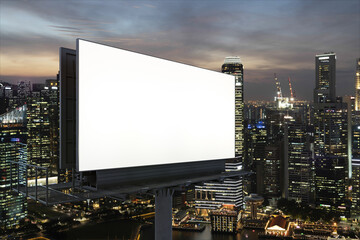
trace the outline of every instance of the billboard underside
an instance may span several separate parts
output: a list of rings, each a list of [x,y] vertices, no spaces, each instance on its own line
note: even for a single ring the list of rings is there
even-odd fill
[[[224,74],[187,65],[78,39],[77,43],[78,119],[78,154],[77,167],[79,171],[86,171],[177,163],[234,158],[235,100],[235,86],[234,76]]]

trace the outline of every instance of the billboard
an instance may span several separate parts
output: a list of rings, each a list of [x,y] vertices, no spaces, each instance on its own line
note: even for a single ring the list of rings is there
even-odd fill
[[[137,53],[84,40],[77,39],[77,111],[78,115],[77,138],[78,155],[77,160],[77,170],[82,171],[88,171],[132,167],[234,158],[235,146],[235,80],[233,76],[184,64]]]

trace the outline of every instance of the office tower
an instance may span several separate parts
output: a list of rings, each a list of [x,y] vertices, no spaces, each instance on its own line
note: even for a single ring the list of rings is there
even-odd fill
[[[235,177],[233,178],[228,178],[221,181],[208,182],[195,186],[195,207],[199,209],[213,209],[220,208],[224,204],[228,204],[239,208],[243,206],[243,181],[242,177]],[[243,155],[244,141],[243,112],[244,108],[243,97],[243,66],[239,57],[226,57],[223,65],[222,66],[222,72],[236,76],[235,77],[235,127],[234,131],[235,135],[235,154],[236,160],[227,161],[225,165],[225,171],[240,171],[243,167],[242,159]]]
[[[333,103],[325,103],[315,104],[314,109],[315,109],[314,128],[315,146],[314,148],[315,152],[315,156],[327,156],[327,155],[340,157],[347,158],[348,156],[347,147],[348,149],[348,119],[347,104],[340,102]]]
[[[360,111],[360,58],[359,58],[357,59],[356,60],[356,65],[355,82],[355,111]]]
[[[314,133],[315,170],[316,200],[316,204],[336,210],[346,216],[349,216],[349,208],[347,200],[347,188],[349,177],[349,168],[350,170],[348,155],[348,127],[347,104],[339,102],[335,103],[323,103],[315,104]]]
[[[222,72],[225,73],[230,74],[235,76],[235,157],[243,157],[244,139],[244,115],[244,107],[243,90],[244,92],[243,85],[244,82],[243,77],[243,65],[239,57],[226,57],[223,65],[222,66]]]
[[[335,102],[336,100],[336,93],[335,89],[336,79],[336,57],[335,53],[332,52],[316,55],[315,62],[315,69],[316,73],[315,77],[316,81],[316,85],[314,91],[314,103],[318,103]]]
[[[349,156],[348,149],[349,145],[348,130],[348,108],[346,103],[343,103],[341,98],[336,98],[335,85],[335,64],[336,58],[334,53],[327,53],[329,54],[316,55],[316,86],[314,92],[314,144],[315,168],[316,204],[327,207],[333,210],[336,210],[347,216],[349,215],[348,203],[346,197],[347,193],[346,186],[348,182],[351,167],[349,164]]]
[[[360,124],[354,124],[352,127],[352,152],[353,158],[360,158]]]
[[[356,219],[360,218],[360,111],[354,108],[352,112],[352,127],[351,125],[352,132],[351,136],[352,158],[352,173],[349,190],[351,195],[352,204],[351,211],[351,217]],[[356,107],[357,98],[356,100],[356,96],[354,100]],[[357,73],[358,78],[360,74]]]
[[[52,165],[52,171],[54,175],[58,167],[59,157],[59,96],[58,79],[46,79],[44,90],[41,91],[44,100],[48,103],[49,115],[49,121],[50,153],[50,161]]]
[[[339,102],[337,103],[323,103],[315,104],[314,133],[315,172],[316,178],[316,203],[336,210],[342,209],[344,207],[346,194],[346,183],[348,167],[348,147],[347,104]]]
[[[27,114],[28,144],[28,159],[29,163],[35,165],[43,167],[50,167],[51,163],[50,162],[50,129],[49,114],[48,103],[39,101],[33,100],[27,104],[28,110]],[[29,172],[30,176],[34,177],[35,172]]]
[[[332,210],[337,210],[343,212],[345,212],[347,206],[346,205],[345,177],[346,159],[341,157],[333,156],[324,156],[322,157],[317,157],[315,161],[316,189],[316,204],[320,206],[326,207]]]
[[[10,112],[0,115],[0,170],[1,168],[0,175],[0,228],[7,228],[16,227],[21,219],[23,219],[27,214],[27,203],[25,197],[10,190],[10,183],[12,180],[14,188],[18,185],[14,184],[19,180],[20,183],[24,184],[25,176],[25,168],[19,167],[19,174],[14,164],[11,173],[10,170],[10,160],[18,162],[26,163],[27,158],[26,154],[27,150],[26,145],[26,138],[27,134],[26,129],[26,106],[22,106]]]
[[[17,94],[17,106],[15,107],[22,106],[24,104],[26,104],[27,100],[31,95],[31,84],[30,82],[26,82],[22,81],[18,83]]]
[[[352,168],[353,174],[351,182],[351,186],[350,188],[352,192],[352,200],[351,217],[356,218],[358,219],[360,216],[360,158],[356,158],[352,159]]]
[[[289,199],[293,199],[297,201],[308,203],[313,202],[314,198],[315,191],[314,176],[314,161],[312,158],[312,153],[310,149],[310,140],[307,134],[307,126],[302,123],[291,123],[287,125],[287,129],[288,128],[286,141],[288,145],[288,194]]]
[[[264,174],[264,191],[263,195],[268,198],[278,198],[280,197],[282,192],[281,185],[282,185],[281,180],[282,175],[281,170],[281,155],[282,149],[281,144],[274,144],[272,145],[268,145],[265,147],[265,151]]]
[[[13,100],[13,91],[11,85],[6,83],[0,83],[0,114],[2,114],[8,112],[10,109],[11,103]]]
[[[257,101],[254,101],[250,102],[246,103],[248,104],[244,104],[244,122],[245,120],[252,121],[260,121],[265,119],[266,117],[266,106],[263,104],[255,102]],[[246,124],[245,125],[246,127]]]
[[[28,155],[29,163],[39,166],[50,168],[50,176],[54,176],[57,175],[58,165],[59,128],[58,87],[58,80],[47,80],[43,88],[36,86],[36,91],[32,91],[32,96],[29,100],[27,106],[28,106],[27,117],[28,139],[27,143],[28,147]],[[30,176],[33,176],[34,172],[30,172]],[[41,175],[40,177],[45,177]]]
[[[242,179],[231,178],[227,178],[220,182],[218,181],[206,182],[200,185],[195,185],[195,207],[198,209],[209,209],[214,210],[219,208],[223,205],[226,205],[235,207],[240,208],[243,206],[243,202]]]
[[[295,111],[292,109],[286,109],[274,107],[270,107],[265,110],[267,111],[265,123],[266,124],[267,144],[265,148],[265,159],[259,173],[262,172],[258,178],[258,182],[261,182],[260,178],[263,178],[263,184],[262,190],[258,189],[257,193],[274,200],[282,196],[287,198],[288,186],[287,168],[288,147],[285,143],[286,135],[285,137],[286,130],[285,125],[294,122]]]
[[[253,174],[244,180],[244,193],[247,195],[255,192],[262,195],[263,191],[264,174],[263,172],[264,168],[265,154],[265,147],[267,143],[267,131],[266,126],[264,121],[258,121],[254,122],[248,123],[245,129],[245,146],[244,155],[245,161],[251,167],[248,169],[257,174]]]
[[[266,125],[264,121],[258,121],[256,122],[252,122],[247,124],[247,128],[245,130],[245,145],[244,158],[248,159],[247,161],[251,164],[257,161],[262,161],[265,157],[264,149],[266,144],[267,138],[267,132]]]

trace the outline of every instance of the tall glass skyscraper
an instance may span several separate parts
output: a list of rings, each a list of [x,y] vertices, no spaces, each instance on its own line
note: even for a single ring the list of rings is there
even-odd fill
[[[27,121],[28,137],[27,141],[28,151],[28,159],[30,164],[32,164],[44,167],[50,167],[50,176],[56,176],[58,168],[59,127],[58,84],[57,80],[48,79],[42,89],[32,92],[32,97],[28,99],[27,110]],[[33,169],[29,172],[29,177],[34,177],[34,172]],[[45,177],[43,172],[39,177]]]
[[[235,157],[243,157],[244,141],[244,115],[243,84],[243,65],[239,57],[226,57],[223,65],[222,66],[222,72],[225,73],[230,74],[235,76]]]
[[[195,204],[197,209],[215,209],[224,204],[233,206],[239,208],[243,207],[243,181],[242,177],[236,177],[232,178],[227,178],[220,182],[214,181],[195,186]],[[225,169],[227,171],[239,171],[243,168],[242,158],[243,160],[244,140],[244,128],[243,113],[244,109],[243,94],[243,66],[239,57],[226,57],[223,65],[222,66],[222,72],[236,76],[235,77],[235,127],[234,131],[235,135],[235,156],[240,160],[230,161],[226,162]]]
[[[336,97],[335,85],[336,63],[336,58],[335,53],[324,53],[326,54],[316,55],[315,63],[316,67],[316,85],[314,91],[314,140],[315,168],[316,204],[324,206],[343,213],[347,216],[349,215],[349,207],[346,198],[347,192],[346,188],[348,176],[349,168],[351,169],[351,161],[349,165],[348,149],[349,145],[348,132],[348,111],[347,104],[342,102],[342,99]]]
[[[314,165],[313,167],[314,162],[311,156],[310,145],[308,139],[306,125],[298,122],[299,123],[291,123],[287,125],[288,129],[287,139],[288,149],[288,172],[289,178],[288,185],[289,183],[288,190],[289,198],[299,201],[310,203],[314,200],[314,180],[313,182],[314,176]]]
[[[10,112],[0,115],[0,190],[0,228],[9,228],[14,227],[20,223],[18,222],[27,215],[27,205],[26,198],[20,194],[13,192],[10,188],[11,176],[12,178],[12,182],[17,183],[18,179],[23,184],[25,180],[25,169],[20,167],[18,176],[16,166],[14,164],[11,172],[10,161],[16,161],[26,163],[27,157],[26,136],[27,138],[26,119],[26,107],[25,105]],[[15,183],[13,187],[17,186]]]
[[[314,103],[336,102],[335,83],[336,85],[336,57],[335,53],[331,52],[327,53],[316,55],[315,62],[315,70],[316,74],[315,77],[316,81],[316,85],[314,91]]]
[[[359,58],[357,59],[356,60],[356,66],[355,83],[355,111],[360,111],[360,58]]]

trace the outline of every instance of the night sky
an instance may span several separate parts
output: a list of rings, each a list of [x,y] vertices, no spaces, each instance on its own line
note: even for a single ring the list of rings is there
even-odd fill
[[[183,0],[151,1],[44,1],[40,0],[28,1],[10,1],[0,0],[0,81],[7,81],[15,83],[21,80],[42,81],[48,78],[54,78],[58,71],[58,57],[59,47],[75,48],[76,38],[81,38],[214,70],[219,72],[225,56],[240,56],[244,66],[245,100],[271,100],[275,95],[276,89],[273,74],[277,73],[285,95],[289,96],[288,76],[292,77],[292,84],[298,98],[311,100],[315,83],[314,59],[316,54],[332,51],[337,54],[337,95],[354,95],[355,59],[360,57],[360,0],[331,1],[327,0],[296,0],[282,1],[278,0],[198,1]]]

